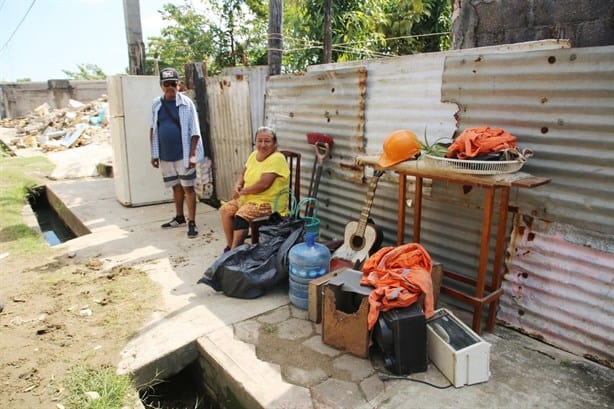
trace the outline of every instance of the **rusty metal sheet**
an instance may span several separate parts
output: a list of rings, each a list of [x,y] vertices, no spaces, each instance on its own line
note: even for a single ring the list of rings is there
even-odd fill
[[[593,233],[558,223],[547,223],[529,219],[517,222],[512,234],[505,275],[498,319],[522,332],[576,354],[612,367],[614,362],[614,304],[611,297],[614,292],[614,235],[597,236]]]

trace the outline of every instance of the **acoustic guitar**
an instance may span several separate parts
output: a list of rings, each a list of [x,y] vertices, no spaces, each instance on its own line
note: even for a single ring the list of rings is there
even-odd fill
[[[332,272],[333,266],[337,268],[345,266],[350,268],[359,269],[362,264],[368,257],[374,248],[380,247],[383,237],[382,230],[370,222],[369,216],[371,209],[375,192],[379,179],[385,172],[383,171],[375,171],[373,177],[371,178],[365,202],[360,217],[358,221],[351,221],[346,224],[344,231],[344,243],[332,254],[331,261],[331,270]]]

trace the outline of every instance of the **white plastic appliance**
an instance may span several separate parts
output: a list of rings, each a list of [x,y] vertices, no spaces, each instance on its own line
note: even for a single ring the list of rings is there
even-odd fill
[[[151,153],[149,137],[149,117],[153,99],[162,94],[158,78],[154,76],[122,75],[108,76],[107,83],[109,103],[110,122],[113,156],[113,174],[117,199],[123,206],[141,206],[172,201],[172,190],[164,187],[159,169],[151,167]]]
[[[427,347],[429,358],[456,388],[464,386],[488,381],[490,374],[490,343],[486,342],[482,338],[445,308],[435,311],[435,315],[427,321]]]

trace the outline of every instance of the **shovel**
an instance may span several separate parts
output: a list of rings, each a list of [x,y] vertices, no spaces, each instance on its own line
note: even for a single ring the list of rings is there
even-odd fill
[[[318,190],[324,162],[329,154],[330,148],[333,144],[333,139],[327,135],[319,133],[307,133],[307,137],[308,143],[314,145],[315,157],[314,164],[310,181],[307,197],[317,198]],[[310,216],[313,209],[309,208],[306,215]]]

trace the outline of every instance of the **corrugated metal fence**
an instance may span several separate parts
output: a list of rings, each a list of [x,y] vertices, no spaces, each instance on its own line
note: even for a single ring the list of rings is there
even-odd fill
[[[504,293],[498,318],[550,343],[611,366],[614,316],[612,294],[614,278],[613,255],[614,203],[608,199],[614,189],[614,47],[561,49],[561,43],[553,41],[410,56],[313,67],[306,73],[268,78],[266,86],[265,124],[277,128],[281,147],[302,152],[302,195],[306,193],[316,155],[304,136],[309,132],[323,132],[335,138],[330,157],[326,160],[318,196],[320,203],[321,235],[323,239],[341,239],[346,221],[358,219],[365,200],[369,170],[354,166],[355,155],[381,153],[384,138],[395,129],[410,129],[422,138],[426,131],[430,142],[441,137],[451,138],[456,131],[480,124],[501,127],[518,136],[518,144],[536,152],[522,170],[553,179],[550,184],[534,189],[512,190],[510,232]],[[479,189],[467,193],[458,185],[435,182],[425,191],[421,241],[430,254],[447,269],[475,277],[479,248],[483,196]],[[397,215],[397,176],[388,174],[380,180],[370,216],[384,231],[386,245],[395,244]],[[228,125],[218,127],[218,137],[212,132],[218,163],[241,165],[236,144],[251,142],[249,133],[236,140],[222,137],[235,129],[228,119]],[[574,259],[583,269],[571,269],[564,263],[520,262],[528,252],[554,260]],[[235,116],[239,106],[211,104],[210,116]],[[584,325],[575,325],[555,319],[554,311],[566,309],[559,317],[570,317]],[[562,288],[547,284],[553,282],[582,281],[581,285]],[[532,225],[550,226],[526,237]],[[251,96],[251,104],[263,103],[259,96]],[[532,282],[519,286],[515,276]],[[411,228],[406,228],[406,241],[412,241]],[[408,203],[407,218],[410,222],[413,208]],[[539,297],[540,304],[525,302]]]

